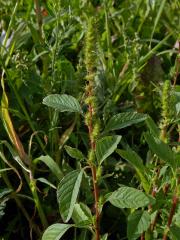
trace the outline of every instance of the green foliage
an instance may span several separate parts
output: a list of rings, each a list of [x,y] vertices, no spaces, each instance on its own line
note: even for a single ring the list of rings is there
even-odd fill
[[[119,143],[121,139],[121,136],[117,136],[113,135],[115,136],[107,136],[102,138],[97,141],[96,146],[96,157],[99,164],[100,165],[102,164],[104,160],[108,157],[116,150],[117,146]]]
[[[81,107],[80,106],[78,102],[74,97],[64,94],[61,95],[55,94],[47,96],[43,100],[43,104],[48,105],[46,106],[51,107],[61,112],[77,112],[82,113]]]
[[[85,240],[143,239],[147,240],[170,239],[179,239],[180,218],[179,213],[180,119],[179,46],[180,18],[178,14],[180,7],[179,0],[150,1],[78,0],[57,1],[53,0],[24,0],[18,1],[0,0],[0,55],[1,101],[0,116],[1,120],[0,171],[0,239],[31,239],[56,240],[60,239]]]
[[[51,171],[57,178],[59,180],[61,180],[63,176],[63,174],[56,162],[49,156],[48,155],[46,156],[41,156],[36,159],[34,159],[34,163],[36,164],[40,161],[47,165]]]
[[[42,237],[42,240],[50,240],[61,239],[62,237],[68,229],[72,227],[74,225],[68,224],[61,224],[58,223],[54,224],[48,227],[44,233]]]
[[[9,194],[13,191],[9,189],[7,189],[3,188],[5,189],[0,189],[0,220],[4,214],[5,215],[6,202],[9,200],[8,194]]]
[[[151,217],[147,211],[136,211],[134,212],[128,216],[128,221],[127,234],[128,240],[133,240],[138,239],[141,235],[143,233],[148,230],[149,227],[151,222]]]
[[[69,146],[65,145],[64,147],[69,156],[78,160],[79,158],[79,160],[83,160],[85,158],[82,152],[79,150],[75,148],[73,148]]]
[[[91,211],[88,207],[88,206],[82,203],[76,203],[74,206],[72,217],[73,220],[76,225],[76,226],[84,228],[87,226],[87,228],[90,228],[90,226],[93,222],[93,217],[91,213]]]
[[[144,114],[131,112],[126,112],[128,113],[120,113],[116,115],[113,116],[108,122],[106,126],[105,131],[109,131],[114,130],[125,128],[125,127],[130,126],[133,124],[135,124],[145,120],[148,117]]]
[[[175,161],[175,154],[170,148],[170,147],[163,142],[161,140],[154,137],[147,132],[147,133],[144,134],[146,140],[151,150],[161,159],[165,161],[173,168],[175,167],[177,163]]]
[[[112,193],[108,199],[108,202],[109,200],[111,204],[119,208],[138,208],[146,206],[150,203],[150,198],[147,196],[142,192],[134,188],[128,187],[122,187]]]
[[[143,161],[137,153],[133,151],[132,151],[129,147],[127,151],[123,150],[117,149],[117,153],[121,155],[120,156],[127,160],[133,166],[136,171],[140,181],[143,187],[146,192],[147,193],[148,193],[150,189],[150,185],[147,178],[148,174],[147,172],[147,168],[143,165]]]
[[[82,179],[83,173],[83,171],[75,170],[66,175],[60,182],[58,186],[57,193],[57,198],[59,206],[59,210],[63,220],[65,221],[63,222],[68,222],[71,217],[73,213],[74,207],[77,200],[78,195]]]

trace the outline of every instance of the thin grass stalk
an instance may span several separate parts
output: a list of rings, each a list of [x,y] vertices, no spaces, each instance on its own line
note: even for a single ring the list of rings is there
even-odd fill
[[[18,198],[16,193],[11,193],[12,200],[13,199],[14,199],[18,207],[21,211],[24,216],[28,222],[30,227],[32,227],[34,231],[37,235],[38,236],[40,236],[41,232],[40,234],[40,231],[36,225],[32,223],[31,217],[29,215],[22,203],[20,199]],[[13,187],[6,173],[5,172],[1,174],[2,177],[5,183],[9,189],[13,189]]]

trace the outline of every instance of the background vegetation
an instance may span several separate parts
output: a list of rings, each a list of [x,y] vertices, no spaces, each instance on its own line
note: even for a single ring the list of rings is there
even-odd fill
[[[180,235],[180,209],[179,205],[180,183],[180,60],[180,4],[178,0],[138,0],[134,1],[130,0],[58,0],[0,0],[0,60],[1,96],[0,127],[1,131],[0,146],[0,239],[34,239],[53,240],[58,239],[87,240],[91,239],[100,240],[170,239],[178,240]]]

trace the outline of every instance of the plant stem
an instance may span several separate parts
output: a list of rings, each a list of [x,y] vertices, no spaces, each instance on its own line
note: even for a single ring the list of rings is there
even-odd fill
[[[30,227],[32,227],[34,231],[37,235],[38,236],[40,236],[40,231],[38,227],[34,224],[33,224],[31,219],[28,213],[23,205],[21,201],[16,195],[16,193],[12,193],[11,196],[15,201],[18,207],[22,212],[24,216],[28,222]],[[13,189],[13,187],[6,174],[7,173],[3,173],[2,176],[2,177],[4,181],[8,187],[9,189]]]
[[[176,208],[179,201],[179,198],[177,193],[177,189],[180,182],[180,180],[179,178],[176,188],[175,193],[172,199],[172,204],[168,219],[168,221],[166,229],[164,231],[163,240],[167,240],[167,238],[169,230],[170,227],[173,219],[173,217],[175,213]],[[176,71],[173,81],[173,87],[175,87],[179,73],[180,61],[179,54],[176,59]],[[180,41],[178,41],[178,52],[180,55]],[[179,135],[180,137],[180,132]],[[179,139],[178,140],[179,142]]]
[[[44,50],[43,47],[43,46],[45,43],[43,36],[43,31],[42,27],[43,23],[43,18],[41,10],[40,0],[34,0],[35,7],[36,9],[36,13],[38,25],[38,29],[39,41],[41,46],[38,47],[38,49],[39,53]],[[48,73],[49,58],[47,54],[41,57],[42,59],[42,78],[44,83],[44,87],[45,93],[46,95],[48,91],[49,93],[49,87],[47,86],[47,82],[45,80],[47,79]]]
[[[91,166],[92,175],[93,181],[94,194],[95,204],[95,213],[96,217],[95,224],[96,240],[100,240],[100,220],[99,205],[98,206],[99,198],[99,192],[97,184],[96,172],[96,168],[95,166]]]
[[[97,182],[96,166],[91,163],[90,162],[91,167],[92,177],[94,191],[95,207],[95,215],[96,217],[95,222],[95,226],[96,240],[100,240],[100,219],[99,206],[98,201],[99,203],[99,192]],[[92,138],[93,125],[92,118],[93,113],[93,109],[91,105],[89,105],[90,120],[88,128],[89,132],[90,142],[91,150],[95,151],[96,147],[96,143],[95,142]],[[92,93],[90,89],[89,95],[93,94]]]
[[[107,36],[107,44],[108,60],[108,70],[112,69],[113,62],[112,61],[112,49],[111,36],[109,26],[109,21],[108,10],[107,12],[108,8],[108,1],[105,1],[104,3],[105,19],[105,28]]]
[[[23,112],[30,127],[33,132],[34,132],[38,131],[36,130],[29,114],[25,107],[23,102],[17,90],[13,84],[12,84],[11,80],[7,71],[5,70],[6,73],[9,78],[10,79],[9,84],[12,89],[13,90],[19,105],[21,108]],[[38,135],[37,133],[35,136],[35,137],[41,148],[44,153],[47,154],[45,150],[45,147],[42,141]]]
[[[95,238],[96,240],[100,240],[100,222],[99,199],[99,192],[98,185],[97,172],[96,168],[98,164],[97,164],[95,156],[96,144],[96,140],[99,134],[99,126],[97,116],[97,112],[95,86],[96,64],[96,49],[97,51],[96,44],[97,42],[96,33],[94,30],[96,25],[93,18],[91,18],[88,23],[88,27],[86,37],[86,42],[85,61],[87,73],[86,79],[87,83],[85,90],[86,96],[86,103],[88,107],[88,109],[87,113],[85,117],[85,124],[86,124],[88,128],[88,132],[89,136],[90,146],[88,158],[88,165],[90,166],[91,170],[93,186],[94,191],[93,192],[94,196],[95,218],[94,228],[95,230]]]
[[[96,167],[92,161],[91,159],[89,162],[89,164],[91,169],[93,185],[94,192],[93,190],[94,195],[95,205],[95,228],[96,240],[100,240],[100,228],[99,223],[100,219],[99,206],[98,204],[99,200],[99,192],[97,182],[97,178]],[[88,110],[90,117],[89,116],[88,126],[87,124],[89,134],[90,144],[90,150],[94,153],[96,148],[96,144],[94,139],[93,136],[93,114],[94,110],[91,104],[89,104],[88,106]],[[89,98],[90,97],[93,96],[93,86],[92,88],[90,81],[89,84],[89,90],[87,94]]]
[[[175,194],[173,197],[172,201],[172,205],[171,210],[169,214],[167,226],[164,232],[163,239],[163,240],[167,240],[167,238],[170,226],[172,222],[172,221],[176,208],[177,205],[179,200],[178,196]]]
[[[141,236],[141,240],[145,240],[144,236],[144,232]]]
[[[180,41],[178,41],[178,57],[177,55],[175,66],[176,64],[176,70],[173,81],[173,86],[175,87],[179,73],[180,61],[180,55],[179,57],[180,51]]]
[[[36,13],[37,19],[39,30],[39,35],[41,42],[42,40],[42,15],[40,5],[39,0],[35,0]]]
[[[48,227],[48,223],[45,215],[40,202],[37,192],[36,182],[31,173],[30,174],[29,179],[30,183],[29,181],[29,186],[31,190],[35,204],[36,208],[37,208],[38,212],[43,228],[44,229],[46,229]],[[25,173],[26,176],[25,176],[27,179],[27,174]]]

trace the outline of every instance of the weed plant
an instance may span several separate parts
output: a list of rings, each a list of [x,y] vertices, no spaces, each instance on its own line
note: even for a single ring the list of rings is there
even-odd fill
[[[179,240],[180,232],[180,102],[180,4],[178,0],[166,1],[120,0],[73,0],[69,1],[41,0],[0,0],[0,42],[1,116],[0,163],[0,239],[7,240],[19,239],[66,240],[133,240],[137,239],[146,240]]]

